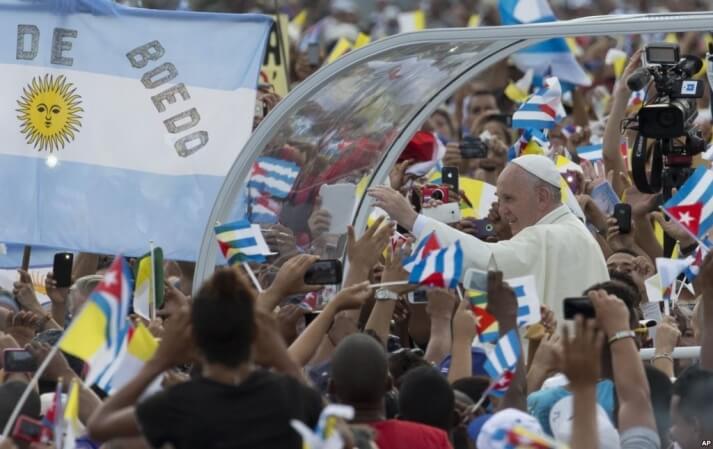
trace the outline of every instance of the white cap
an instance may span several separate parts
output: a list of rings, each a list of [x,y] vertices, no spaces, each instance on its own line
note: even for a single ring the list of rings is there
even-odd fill
[[[553,407],[550,412],[549,419],[551,430],[556,439],[563,442],[569,443],[571,439],[573,414],[573,397],[570,395],[558,401]],[[597,436],[600,449],[620,449],[620,440],[619,435],[603,408],[597,403]]]
[[[509,446],[507,438],[502,438],[503,431],[508,432],[518,425],[529,431],[539,435],[545,435],[538,420],[531,415],[516,409],[508,408],[497,413],[487,420],[481,429],[476,442],[477,449],[504,449]]]
[[[511,162],[517,165],[526,171],[539,179],[559,188],[561,177],[559,172],[556,166],[552,160],[542,155],[523,155],[512,160]]]

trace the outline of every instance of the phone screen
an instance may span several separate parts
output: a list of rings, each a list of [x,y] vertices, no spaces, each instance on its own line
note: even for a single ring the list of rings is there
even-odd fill
[[[29,351],[16,349],[6,349],[3,354],[4,360],[4,369],[8,372],[34,372],[37,368],[37,364],[35,358]]]
[[[320,285],[339,284],[342,280],[342,265],[340,260],[336,259],[332,259],[330,260],[320,260],[310,267],[305,274],[304,279],[305,284],[312,285]]]
[[[63,252],[54,254],[53,273],[53,277],[57,284],[57,287],[61,288],[70,287],[72,282],[71,278],[73,262],[73,253]]]
[[[567,320],[572,320],[578,315],[583,315],[585,319],[595,318],[595,310],[591,300],[587,297],[575,297],[571,298],[565,298],[563,302],[564,311],[564,318]]]

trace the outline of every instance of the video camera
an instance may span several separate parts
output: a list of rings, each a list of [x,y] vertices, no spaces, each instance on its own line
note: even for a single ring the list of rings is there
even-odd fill
[[[691,162],[693,156],[705,150],[705,142],[693,125],[698,114],[697,110],[696,99],[703,96],[704,83],[690,78],[701,70],[703,64],[700,58],[693,56],[680,57],[678,44],[658,43],[645,46],[643,66],[632,73],[625,82],[632,91],[647,89],[652,79],[656,90],[656,96],[642,107],[633,121],[637,125],[629,127],[625,123],[624,128],[638,130],[632,154],[632,167],[634,182],[640,191],[646,193],[657,193],[663,189],[664,199],[670,198],[672,189],[680,187],[692,173]],[[647,150],[647,139],[656,139],[652,161],[650,180],[646,176]]]

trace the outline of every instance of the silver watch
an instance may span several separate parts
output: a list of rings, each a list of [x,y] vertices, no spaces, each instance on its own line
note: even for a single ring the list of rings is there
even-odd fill
[[[381,301],[393,300],[397,300],[399,296],[398,294],[385,288],[378,288],[375,293],[375,299]]]

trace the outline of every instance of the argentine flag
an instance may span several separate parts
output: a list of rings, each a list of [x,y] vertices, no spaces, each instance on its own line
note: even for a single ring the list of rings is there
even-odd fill
[[[5,99],[0,111],[3,143],[0,148],[0,210],[5,211],[0,241],[109,254],[142,255],[149,241],[160,242],[168,259],[195,260],[205,225],[224,177],[251,133],[258,75],[272,21],[268,16],[159,11],[124,7],[107,0],[18,0],[0,3],[0,59],[1,69],[0,98]]]
[[[564,38],[553,38],[522,50],[511,57],[520,70],[524,72],[531,68],[538,75],[542,76],[549,75],[556,76],[563,82],[586,86],[591,85],[591,80],[576,60]],[[502,25],[508,25],[531,24],[558,21],[546,0],[499,0],[499,9]]]

